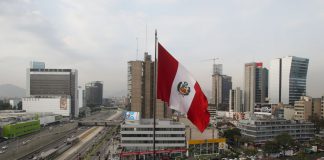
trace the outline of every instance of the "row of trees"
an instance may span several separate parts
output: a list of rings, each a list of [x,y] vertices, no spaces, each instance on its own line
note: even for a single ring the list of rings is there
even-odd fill
[[[0,103],[0,110],[8,110],[15,109],[8,103],[3,103],[1,100]],[[17,104],[18,108],[16,109],[21,110],[22,110],[22,103],[20,102]]]
[[[295,142],[291,136],[287,133],[282,133],[274,138],[272,141],[267,141],[263,147],[263,149],[266,154],[279,153],[282,151],[284,155],[286,151],[290,149],[294,146],[296,145]],[[241,137],[241,134],[239,129],[238,128],[235,128],[231,129],[225,130],[223,136],[227,139],[227,143],[232,146],[235,147],[240,147],[241,143],[247,142],[251,141],[250,142],[252,141],[245,138],[246,137]]]
[[[287,133],[283,133],[275,137],[274,140],[270,141],[267,141],[264,146],[264,152],[268,154],[277,153],[281,153],[279,152],[283,151],[283,155],[285,156],[285,152],[289,149],[291,149],[295,144],[295,143],[292,137]]]

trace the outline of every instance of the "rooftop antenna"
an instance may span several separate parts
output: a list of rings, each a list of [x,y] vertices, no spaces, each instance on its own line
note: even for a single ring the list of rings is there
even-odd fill
[[[138,60],[138,51],[139,53],[138,44],[138,37],[136,37],[137,46],[136,53],[136,60]]]

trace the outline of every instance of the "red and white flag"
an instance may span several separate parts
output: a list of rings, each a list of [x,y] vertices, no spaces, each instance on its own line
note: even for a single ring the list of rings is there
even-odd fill
[[[208,107],[208,102],[206,97],[202,91],[198,83],[184,67],[159,43],[158,46],[158,67],[157,90],[157,98],[168,103],[171,108],[186,114],[188,118],[202,133],[209,124],[210,115],[207,109]]]

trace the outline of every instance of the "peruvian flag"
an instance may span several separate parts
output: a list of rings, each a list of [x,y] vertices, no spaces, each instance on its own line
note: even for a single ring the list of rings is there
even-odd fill
[[[209,124],[210,115],[207,109],[208,107],[208,102],[206,97],[202,91],[198,83],[186,69],[159,43],[158,46],[158,66],[157,89],[157,98],[168,103],[170,108],[187,114],[188,118],[202,133]]]

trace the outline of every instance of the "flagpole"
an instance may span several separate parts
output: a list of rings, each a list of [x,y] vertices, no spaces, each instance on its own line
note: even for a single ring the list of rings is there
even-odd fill
[[[155,53],[154,70],[154,91],[153,108],[153,160],[155,160],[156,156],[155,145],[156,134],[155,136],[156,128],[156,106],[157,90],[157,77],[156,79],[157,75],[157,30],[155,30]]]

